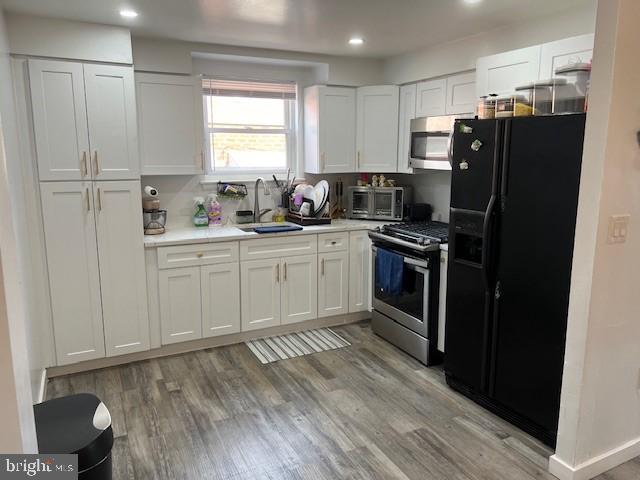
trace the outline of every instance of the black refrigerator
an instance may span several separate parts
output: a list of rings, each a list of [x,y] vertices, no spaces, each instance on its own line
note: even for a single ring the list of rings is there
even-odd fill
[[[559,412],[572,261],[585,123],[585,114],[486,120],[457,120],[453,138],[451,198],[445,348],[445,375],[450,386],[551,446],[555,445]]]

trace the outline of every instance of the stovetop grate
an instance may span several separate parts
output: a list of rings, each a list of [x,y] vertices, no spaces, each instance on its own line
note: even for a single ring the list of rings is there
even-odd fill
[[[448,233],[449,227],[447,223],[431,221],[432,222],[419,222],[396,224],[386,225],[383,230],[384,233],[390,233],[388,234],[398,233],[407,236],[415,237],[417,239],[432,239],[445,244],[448,240]]]

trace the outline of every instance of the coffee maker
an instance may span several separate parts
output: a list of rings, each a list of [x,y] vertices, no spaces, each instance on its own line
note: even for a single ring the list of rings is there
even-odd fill
[[[143,208],[143,218],[144,234],[147,235],[163,234],[165,232],[165,228],[167,212],[160,209],[160,201],[158,197],[159,192],[155,187],[149,186],[145,186],[143,196],[142,206]]]

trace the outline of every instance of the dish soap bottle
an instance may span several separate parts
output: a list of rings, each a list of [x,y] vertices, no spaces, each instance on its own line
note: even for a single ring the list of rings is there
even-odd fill
[[[194,197],[194,207],[193,222],[194,226],[199,227],[207,227],[209,223],[208,216],[207,212],[204,205],[204,198],[200,197]]]
[[[217,195],[213,194],[209,194],[207,198],[207,206],[208,222],[209,226],[221,226],[223,218],[222,217],[222,208],[221,204],[217,201]]]

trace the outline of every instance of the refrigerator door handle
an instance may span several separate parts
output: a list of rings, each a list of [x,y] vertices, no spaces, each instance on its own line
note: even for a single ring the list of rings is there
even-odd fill
[[[483,227],[482,254],[482,270],[486,287],[489,291],[490,287],[489,269],[488,271],[490,248],[490,236],[493,213],[497,199],[497,195],[493,194],[490,198],[484,217]]]

